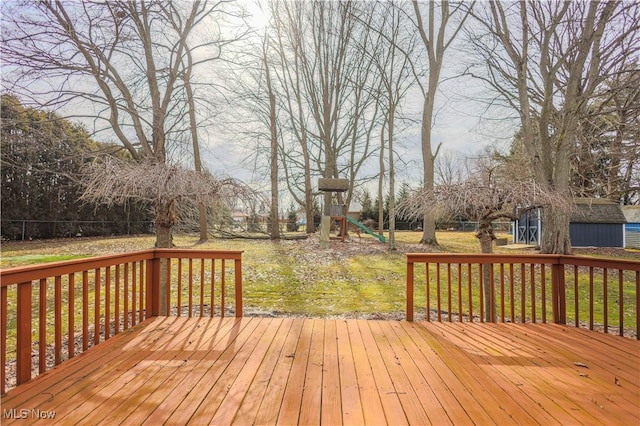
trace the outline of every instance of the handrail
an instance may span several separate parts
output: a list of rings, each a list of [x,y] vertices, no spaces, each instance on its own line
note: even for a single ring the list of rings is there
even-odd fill
[[[635,260],[615,259],[598,258],[585,256],[546,254],[509,254],[475,253],[468,254],[458,253],[406,253],[408,261],[419,263],[436,260],[440,263],[457,262],[462,258],[475,263],[482,263],[486,264],[495,263],[500,263],[503,258],[505,263],[522,263],[551,264],[555,263],[560,264],[601,267],[616,269],[640,270],[640,262]]]
[[[53,363],[57,365],[152,316],[163,315],[224,315],[229,308],[238,318],[243,315],[241,251],[172,249],[151,249],[133,252],[19,267],[0,269],[0,340],[4,343],[0,352],[0,392],[4,395],[7,385],[8,360],[15,370],[16,384],[24,383],[32,378],[32,350],[37,352],[38,370],[41,374],[49,368],[47,354],[53,352]],[[235,302],[227,308],[227,276],[233,274],[232,295]]]
[[[107,255],[39,264],[0,269],[0,286],[5,287],[27,281],[32,281],[50,277],[110,266],[127,262],[147,260],[154,258],[155,250],[151,249],[147,250],[125,253],[121,254]]]
[[[640,261],[596,258],[564,255],[415,253],[408,253],[407,258],[406,319],[413,322],[416,275],[416,264],[424,264],[424,269],[419,271],[421,282],[425,285],[420,287],[420,297],[424,297],[425,319],[430,322],[432,312],[437,321],[442,321],[443,314],[452,322],[454,315],[460,321],[547,322],[547,312],[551,311],[553,323],[566,324],[568,315],[572,317],[574,326],[582,326],[581,318],[588,315],[588,328],[594,330],[598,324],[607,333],[612,325],[617,325],[618,333],[623,336],[625,328],[635,327],[636,339],[640,330]],[[617,313],[617,321],[610,323],[612,313]],[[596,314],[603,317],[600,324],[595,320]],[[635,324],[628,324],[630,316]],[[627,295],[635,292],[634,298]],[[625,289],[636,290],[625,293]]]

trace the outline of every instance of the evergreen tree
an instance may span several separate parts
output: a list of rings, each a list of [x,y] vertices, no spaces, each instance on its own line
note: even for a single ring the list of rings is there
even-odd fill
[[[87,131],[80,125],[71,123],[52,113],[24,107],[15,96],[5,94],[0,97],[0,107],[2,120],[0,129],[1,145],[0,167],[2,200],[2,237],[14,239],[23,237],[22,223],[26,224],[24,238],[53,238],[80,235],[106,235],[149,231],[148,226],[141,223],[139,227],[131,228],[129,223],[148,220],[147,208],[140,205],[128,205],[115,208],[98,207],[79,201],[83,189],[80,183],[82,166],[93,157],[97,151],[107,149],[106,145],[97,143],[90,138]],[[82,221],[91,221],[95,223],[78,224]]]
[[[360,198],[361,209],[360,216],[360,222],[364,221],[368,219],[375,219],[375,211],[374,211],[371,197],[370,192],[366,189],[364,189]]]
[[[294,204],[292,202],[287,213],[287,232],[296,232],[299,230],[299,226],[297,218],[297,212]]]

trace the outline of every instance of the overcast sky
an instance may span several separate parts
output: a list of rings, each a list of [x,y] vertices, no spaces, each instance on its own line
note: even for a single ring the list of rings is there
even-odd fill
[[[480,121],[481,107],[470,100],[479,89],[479,84],[469,78],[449,79],[460,71],[460,66],[464,59],[463,49],[451,46],[442,75],[443,82],[439,88],[432,138],[433,149],[442,143],[442,149],[456,152],[463,156],[473,155],[488,145],[503,143],[511,137],[512,130],[505,131],[503,125],[500,131],[491,128],[491,122],[486,120]],[[246,150],[241,139],[212,125],[201,133],[203,159],[210,170],[217,174],[232,176],[247,181],[261,179],[266,182],[265,174],[260,170],[257,174],[253,163],[246,158]],[[395,142],[396,154],[397,188],[403,182],[418,184],[422,178],[422,166],[420,128],[419,119],[407,129],[398,135]],[[407,95],[402,109],[405,114],[416,119],[420,118],[423,100],[417,89]],[[59,112],[73,116],[78,114],[78,110],[84,112],[88,106],[70,105],[68,109]],[[251,24],[258,27],[266,23],[268,18],[257,12],[255,17],[250,20]],[[115,137],[105,132],[101,132],[96,135],[97,140],[106,142],[115,141]],[[254,0],[241,0],[248,10],[255,12],[259,10],[254,4]],[[369,174],[377,173],[377,158],[371,160]],[[83,120],[89,129],[93,129],[95,124],[91,119]],[[461,37],[457,43],[464,43]]]
[[[464,51],[465,41],[462,32],[447,53],[437,100],[432,137],[432,144],[434,149],[442,142],[442,151],[448,150],[454,152],[461,157],[477,154],[487,146],[496,146],[505,147],[514,133],[514,121],[501,119],[494,122],[484,110],[485,106],[473,99],[483,97],[483,90],[479,82],[470,77],[455,77],[463,71],[468,54]],[[422,162],[420,128],[421,123],[417,122],[399,135],[395,143],[397,181],[418,184],[422,179]],[[244,178],[254,175],[253,165],[241,158],[242,147],[235,143],[212,143],[208,153],[211,168],[223,173],[238,174],[241,170]],[[405,114],[419,121],[422,111],[423,98],[416,87],[404,100],[402,108]],[[258,0],[242,0],[254,15],[248,22],[257,27],[265,26],[269,18],[255,4]],[[373,172],[377,173],[378,162],[377,158],[372,161]]]

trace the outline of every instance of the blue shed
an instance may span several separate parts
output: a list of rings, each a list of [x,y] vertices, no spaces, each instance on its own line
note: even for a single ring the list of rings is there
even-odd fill
[[[627,222],[625,226],[625,247],[628,248],[640,249],[640,206],[622,206],[622,210],[624,215]]]
[[[625,227],[626,219],[619,204],[610,200],[587,198],[576,198],[574,202],[574,208],[570,218],[570,236],[572,247],[608,247],[621,248],[625,247]],[[541,216],[537,210],[522,216],[514,225],[514,243],[540,244],[542,234],[544,230],[544,223],[540,220]]]

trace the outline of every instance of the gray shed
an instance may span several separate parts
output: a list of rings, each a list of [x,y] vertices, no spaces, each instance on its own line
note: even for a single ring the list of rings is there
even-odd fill
[[[625,248],[633,248],[640,249],[640,206],[622,206],[621,208],[627,222],[625,226]]]
[[[594,247],[613,247],[620,248],[624,247],[624,236],[626,219],[619,204],[613,201],[601,199],[582,198],[580,199],[575,199],[575,208],[571,215],[570,224],[570,236],[572,246],[577,247],[593,246]]]
[[[570,236],[572,247],[613,247],[620,248],[624,247],[626,219],[619,204],[610,200],[587,198],[576,198],[574,202],[574,208],[570,218]],[[522,216],[514,225],[514,242],[530,244],[540,244],[541,236],[544,231],[544,224],[540,220],[540,212],[534,211]]]

